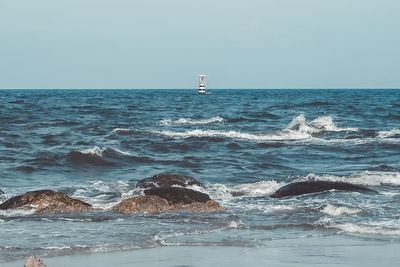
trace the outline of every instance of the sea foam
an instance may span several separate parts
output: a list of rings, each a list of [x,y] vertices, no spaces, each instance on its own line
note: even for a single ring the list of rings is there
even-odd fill
[[[182,118],[175,120],[168,119],[164,119],[159,122],[159,124],[164,126],[181,125],[203,125],[217,123],[221,123],[225,122],[225,119],[219,116],[215,116],[207,119],[200,119]]]
[[[269,141],[300,140],[313,139],[315,134],[326,131],[332,131],[336,132],[341,131],[358,131],[358,128],[339,128],[330,116],[326,116],[318,117],[310,122],[307,122],[304,114],[300,114],[291,121],[288,126],[280,131],[268,133],[263,132],[253,133],[248,133],[232,130],[227,131],[225,130],[209,130],[197,129],[185,131],[174,131],[170,130],[160,131],[153,131],[154,133],[173,138],[188,138],[195,137],[199,138],[210,137],[218,137],[251,141]]]
[[[344,206],[340,206],[329,204],[328,203],[321,211],[324,213],[333,216],[349,215],[353,214],[357,214],[361,212],[361,209]]]
[[[400,172],[393,172],[371,171],[363,171],[365,172],[361,172],[348,176],[338,176],[325,174],[319,175],[311,173],[304,177],[298,180],[315,180],[345,182],[370,186],[389,185],[400,185]]]

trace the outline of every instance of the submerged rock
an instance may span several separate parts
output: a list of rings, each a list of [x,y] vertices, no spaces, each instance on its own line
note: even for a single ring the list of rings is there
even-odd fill
[[[278,189],[275,193],[270,196],[274,198],[279,198],[295,196],[306,194],[321,192],[331,190],[336,190],[358,192],[372,192],[377,193],[376,191],[360,185],[357,185],[344,182],[322,181],[306,181],[302,182],[297,182],[286,185]]]
[[[144,195],[155,195],[167,200],[169,204],[190,204],[194,202],[205,203],[211,199],[207,194],[203,193],[193,190],[185,188],[177,187],[158,187],[160,188],[155,188],[144,190]]]
[[[192,177],[179,174],[169,173],[161,173],[152,177],[141,180],[136,184],[136,187],[147,189],[161,187],[165,187],[178,186],[185,187],[193,185],[202,186],[202,185],[199,181]]]
[[[20,209],[24,210],[35,209],[39,213],[46,213],[69,212],[83,212],[91,210],[91,205],[82,201],[75,199],[71,198],[63,193],[57,192],[50,190],[40,190],[28,192],[22,195],[16,196],[9,199],[0,205],[0,210],[15,209]]]
[[[41,258],[37,256],[31,256],[27,258],[25,262],[24,267],[46,267],[46,266]]]
[[[174,211],[205,212],[210,212],[223,211],[224,208],[214,201],[209,199],[206,203],[197,202],[193,202],[189,204],[171,204],[165,199],[158,196],[152,195],[148,195],[144,196],[137,196],[126,199],[122,201],[113,207],[113,209],[121,213],[127,214],[138,213],[155,213],[169,211]]]

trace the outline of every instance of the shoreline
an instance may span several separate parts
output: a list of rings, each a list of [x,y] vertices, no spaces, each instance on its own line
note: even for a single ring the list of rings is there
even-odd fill
[[[126,266],[199,266],[308,266],[312,265],[327,266],[375,266],[379,265],[386,266],[397,266],[400,256],[396,256],[400,248],[400,243],[360,239],[347,236],[326,236],[297,239],[291,239],[271,240],[268,246],[262,247],[206,246],[181,246],[161,247],[128,251],[78,254],[53,257],[41,257],[47,267],[83,266],[87,267]],[[1,263],[2,267],[23,267],[25,260]]]

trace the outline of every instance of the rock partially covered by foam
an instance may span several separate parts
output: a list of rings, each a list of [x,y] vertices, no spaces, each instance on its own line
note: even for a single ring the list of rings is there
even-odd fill
[[[0,210],[15,209],[26,210],[35,209],[36,212],[41,213],[51,213],[74,212],[84,212],[92,210],[91,205],[82,201],[75,199],[71,198],[67,195],[63,193],[57,192],[50,190],[40,190],[28,192],[22,195],[16,196],[9,199],[0,205]]]
[[[147,189],[161,187],[165,187],[178,186],[185,187],[193,185],[202,186],[202,185],[199,181],[194,178],[193,177],[179,174],[169,173],[161,173],[152,177],[141,180],[136,184],[136,187]]]
[[[321,192],[332,190],[348,191],[355,192],[372,192],[377,193],[377,192],[364,186],[352,184],[344,182],[322,181],[305,181],[301,182],[297,182],[286,185],[278,189],[275,193],[270,196],[274,198],[279,198],[295,196],[306,194]]]
[[[46,266],[41,258],[36,256],[31,256],[27,258],[25,262],[24,267],[46,267]]]
[[[156,213],[166,211],[178,211],[201,212],[209,212],[224,211],[223,207],[213,200],[210,199],[208,195],[200,192],[189,189],[176,187],[164,187],[162,188],[153,188],[144,191],[145,195],[143,196],[135,196],[122,201],[113,207],[113,209],[119,212],[127,214],[132,213]]]

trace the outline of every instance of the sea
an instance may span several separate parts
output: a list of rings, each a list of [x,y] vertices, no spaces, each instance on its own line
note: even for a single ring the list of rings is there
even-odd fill
[[[364,245],[400,243],[400,90],[244,90],[209,90],[210,94],[202,95],[192,90],[0,90],[0,190],[5,192],[0,197],[0,202],[31,190],[50,189],[62,192],[104,210],[84,213],[36,214],[32,211],[0,210],[0,264],[22,259],[29,255],[38,255],[43,257],[100,252],[127,251],[163,247],[232,247],[261,248],[270,246],[271,242],[309,244],[316,240],[344,240]],[[211,213],[169,212],[154,214],[121,215],[111,210],[112,206],[122,200],[137,193],[135,186],[137,181],[164,172],[171,172],[193,176],[204,184],[205,188],[193,188],[208,194],[226,208],[225,212]],[[362,185],[379,192],[379,194],[332,191],[279,199],[270,197],[277,189],[289,183],[308,180],[341,181]]]

